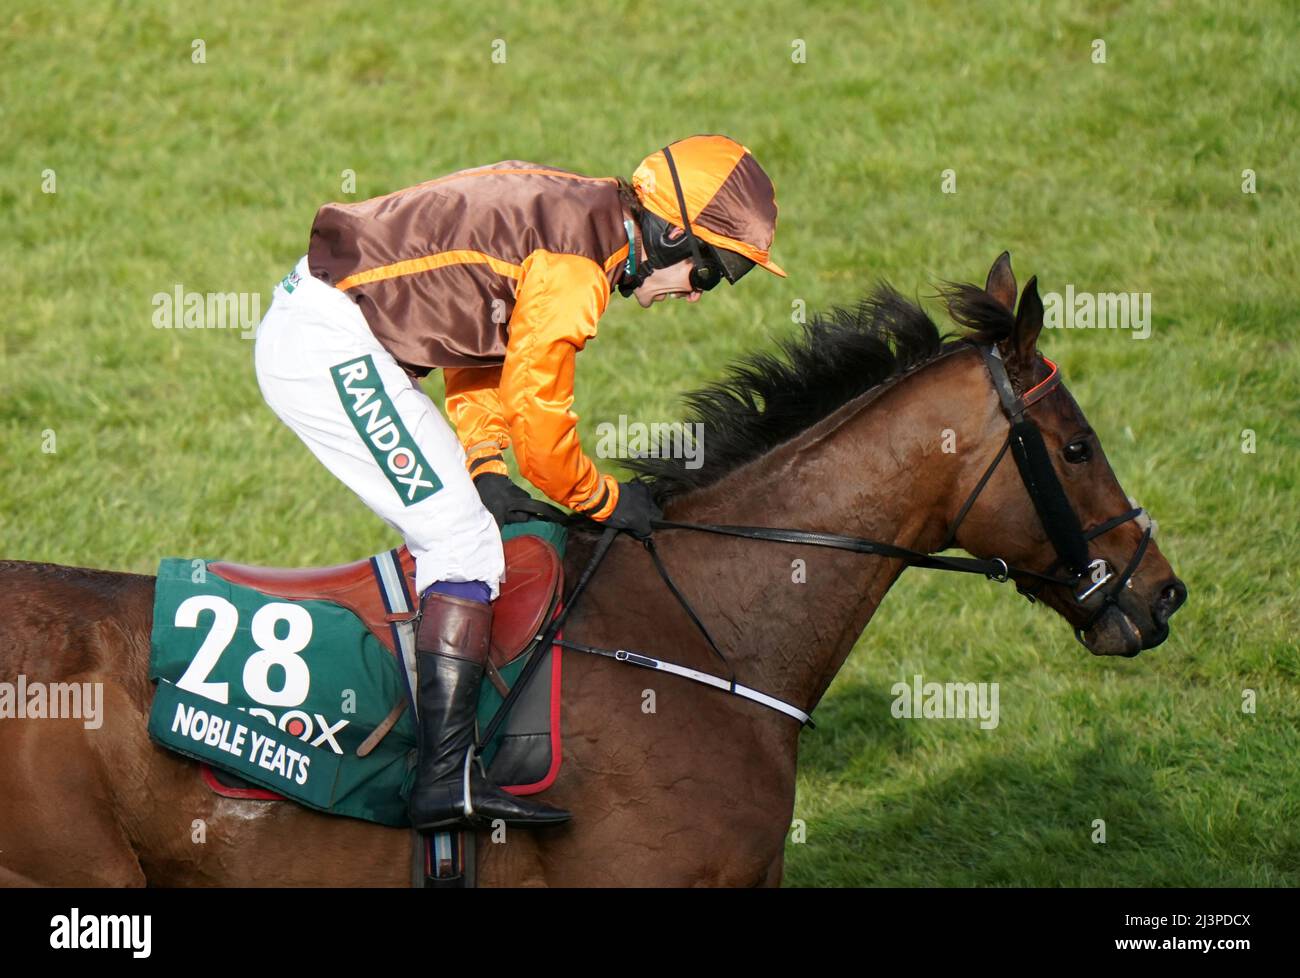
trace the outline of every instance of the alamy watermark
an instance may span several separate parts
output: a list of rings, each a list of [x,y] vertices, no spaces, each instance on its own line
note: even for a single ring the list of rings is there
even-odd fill
[[[257,326],[261,319],[261,294],[254,292],[216,292],[204,293],[186,290],[182,284],[177,284],[171,292],[156,292],[150,301],[154,308],[152,323],[158,329],[238,329],[245,340],[254,338]]]
[[[18,674],[16,682],[0,682],[0,719],[82,719],[85,729],[99,729],[103,722],[103,683],[59,683],[29,682],[25,674]]]
[[[1076,292],[1073,285],[1067,285],[1064,296],[1055,292],[1045,292],[1042,297],[1044,308],[1044,325],[1048,328],[1092,328],[1131,329],[1133,339],[1147,339],[1151,331],[1151,292],[1108,292],[1102,293]]]
[[[50,921],[51,932],[49,942],[52,949],[84,950],[89,949],[130,950],[133,958],[148,958],[151,953],[151,914],[82,914],[78,907],[73,907],[68,914],[55,915]]]
[[[911,684],[903,680],[892,685],[891,692],[895,698],[891,706],[891,714],[899,719],[979,719],[981,729],[995,729],[999,723],[999,683],[953,682],[924,682],[920,674],[914,676]]]
[[[703,463],[704,441],[704,427],[702,423],[629,421],[626,415],[618,415],[618,422],[601,422],[596,427],[597,436],[596,455],[602,459],[638,457],[683,459],[685,469],[699,469]]]

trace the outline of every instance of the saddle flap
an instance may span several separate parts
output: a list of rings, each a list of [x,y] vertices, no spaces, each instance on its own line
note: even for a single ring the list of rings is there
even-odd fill
[[[563,586],[562,561],[552,544],[530,533],[504,540],[506,575],[494,608],[490,659],[497,668],[506,665],[524,652],[552,611]],[[390,651],[395,651],[392,623],[370,559],[330,567],[296,569],[268,568],[224,562],[213,562],[209,568],[225,580],[271,595],[293,600],[324,600],[340,604],[356,615]],[[403,545],[397,552],[409,596],[415,596],[414,559]]]
[[[494,608],[489,659],[498,668],[505,666],[524,652],[549,619],[562,588],[563,580],[562,562],[553,546],[537,536],[523,535],[505,541],[507,572]]]

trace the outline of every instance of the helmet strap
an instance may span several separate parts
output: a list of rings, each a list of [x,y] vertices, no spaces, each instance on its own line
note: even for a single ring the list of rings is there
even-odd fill
[[[693,258],[693,266],[689,281],[692,289],[705,292],[718,284],[720,270],[706,262],[702,256],[699,242],[691,226],[681,184],[670,148],[665,146],[663,151],[673,182],[683,226]]]
[[[666,145],[662,150],[672,179],[678,203],[683,228],[691,254],[692,268],[690,275],[690,287],[694,290],[704,291],[717,284],[718,270],[705,261],[697,238],[692,228],[688,215],[683,191],[671,150]],[[635,242],[630,221],[625,219],[624,224],[629,237],[629,257],[624,267],[624,275],[618,289],[624,297],[630,296],[645,280],[656,269],[664,266],[655,244],[650,212],[646,211],[642,217],[641,228],[646,250],[646,258],[637,269],[635,258]]]
[[[663,151],[673,183],[679,205],[680,214],[696,268],[700,268],[704,265],[698,244],[689,220],[684,195],[675,164],[669,146],[664,146]]]

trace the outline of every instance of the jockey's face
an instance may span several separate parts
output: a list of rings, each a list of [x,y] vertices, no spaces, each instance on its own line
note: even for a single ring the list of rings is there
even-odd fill
[[[699,301],[703,292],[692,290],[689,280],[693,263],[691,259],[686,259],[676,264],[653,271],[633,293],[642,308],[648,308],[655,302],[672,297],[684,298],[691,303]],[[669,236],[674,240],[685,233],[682,229],[675,227]]]

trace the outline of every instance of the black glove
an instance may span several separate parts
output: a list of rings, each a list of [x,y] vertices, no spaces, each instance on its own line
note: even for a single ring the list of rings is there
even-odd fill
[[[615,508],[611,515],[602,521],[605,525],[627,530],[640,539],[650,538],[652,532],[651,521],[662,517],[662,512],[656,504],[647,484],[639,481],[619,482],[619,497]]]
[[[508,476],[489,472],[475,476],[473,480],[484,505],[491,514],[499,528],[510,523],[524,522],[536,518],[529,514],[539,506],[528,493],[512,481]],[[530,512],[520,512],[526,508]]]

